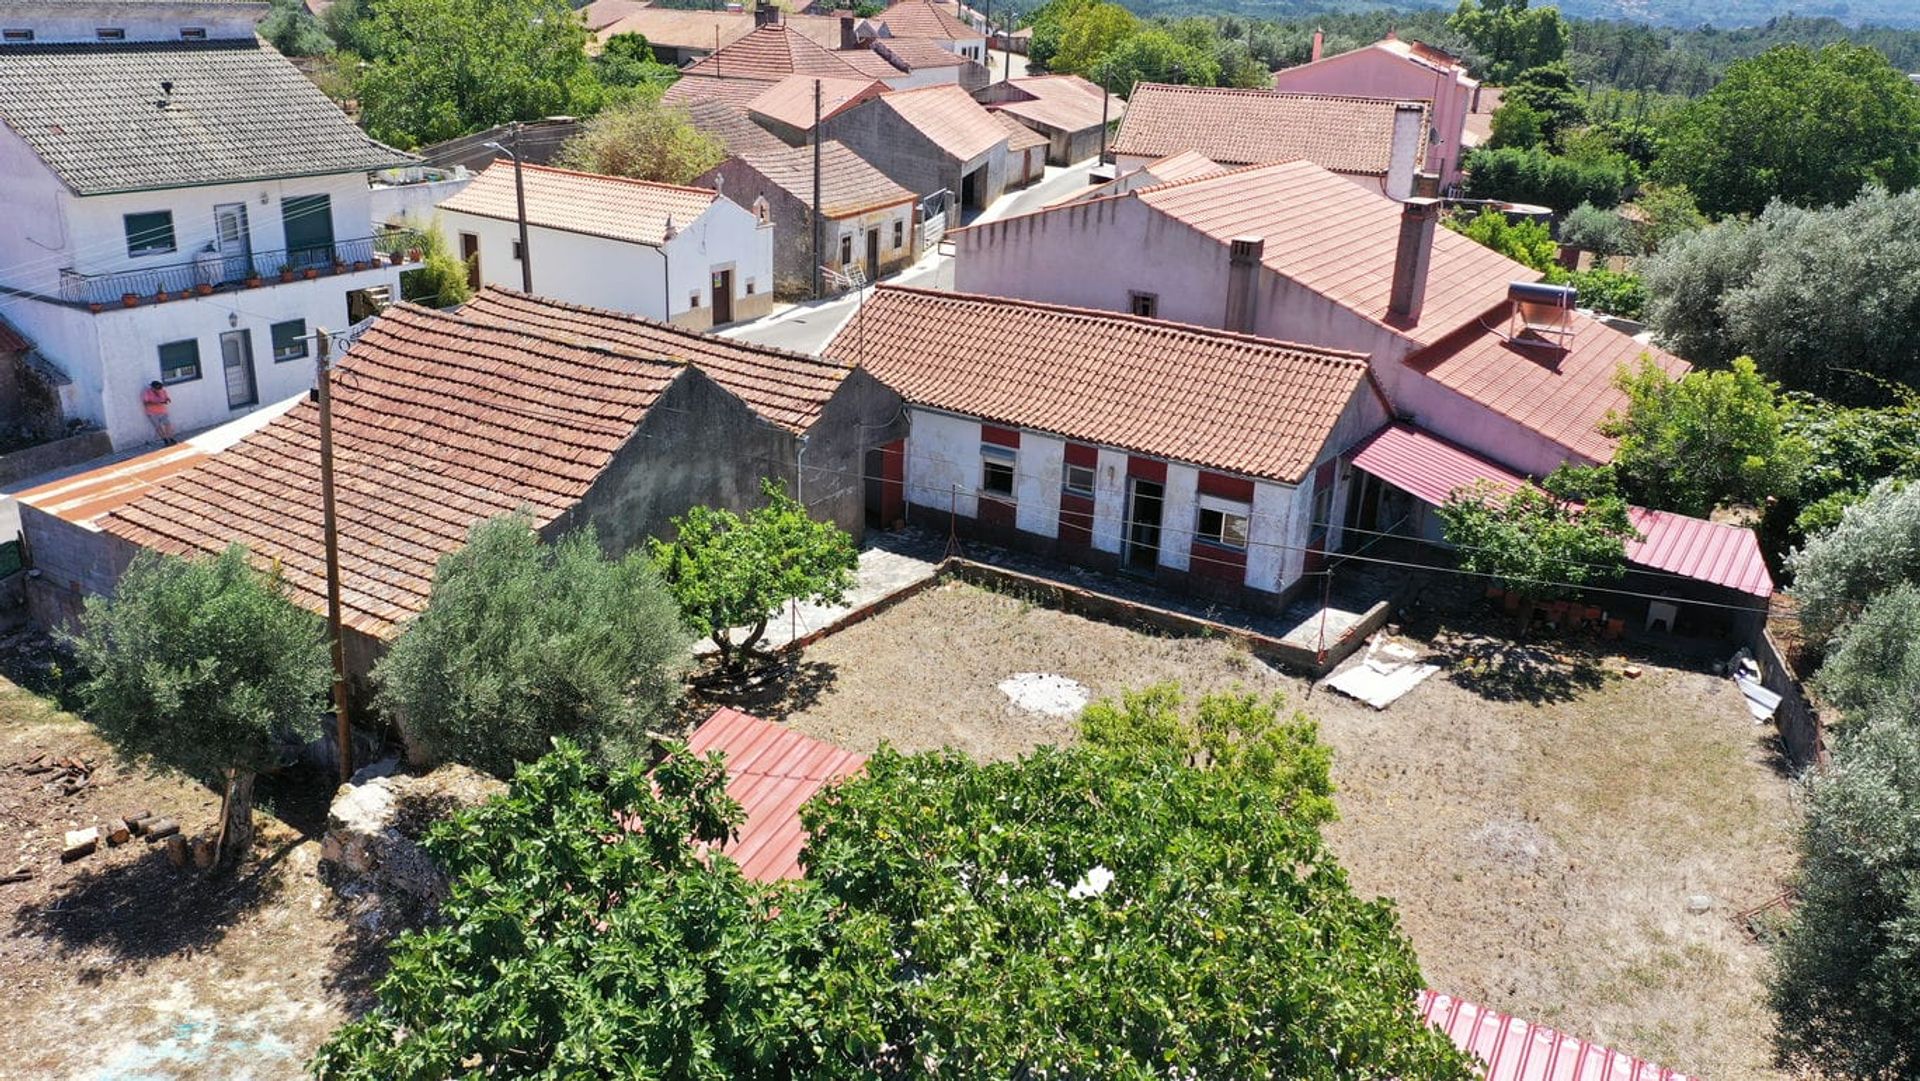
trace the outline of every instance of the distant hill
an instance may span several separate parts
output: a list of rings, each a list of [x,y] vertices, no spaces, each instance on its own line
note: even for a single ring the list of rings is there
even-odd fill
[[[1562,0],[1557,5],[1568,17],[1632,21],[1657,26],[1688,29],[1709,25],[1721,28],[1757,26],[1779,16],[1793,15],[1805,18],[1830,17],[1852,26],[1871,25],[1920,29],[1920,0],[1829,0],[1812,2],[1785,0]],[[1227,14],[1276,19],[1391,9],[1453,9],[1453,3],[1423,3],[1413,0],[1396,3],[1374,3],[1369,0],[1121,0],[1139,13],[1169,16]]]

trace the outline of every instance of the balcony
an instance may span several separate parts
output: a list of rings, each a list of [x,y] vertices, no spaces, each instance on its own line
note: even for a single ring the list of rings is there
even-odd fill
[[[192,260],[163,266],[91,275],[61,270],[60,300],[97,309],[251,287],[408,263],[422,246],[419,234],[413,230],[387,229],[369,237],[338,241],[326,246],[253,252],[247,255],[226,255],[208,250]]]

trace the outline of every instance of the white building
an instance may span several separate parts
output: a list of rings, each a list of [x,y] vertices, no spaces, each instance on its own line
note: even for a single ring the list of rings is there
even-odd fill
[[[773,227],[770,216],[758,215],[710,190],[530,165],[523,169],[532,293],[564,301],[640,315],[698,329],[768,314],[773,300]],[[441,222],[452,248],[469,261],[474,284],[524,289],[514,164],[502,160],[482,171],[464,190],[441,206]]]
[[[205,428],[304,390],[313,381],[312,330],[344,328],[398,294],[407,241],[374,235],[367,173],[410,162],[409,156],[371,140],[286,60],[253,37],[252,24],[264,3],[31,3],[0,1],[0,317],[17,326],[70,381],[66,411],[106,428],[117,448],[151,441],[139,394],[155,378],[168,384],[176,429]]]

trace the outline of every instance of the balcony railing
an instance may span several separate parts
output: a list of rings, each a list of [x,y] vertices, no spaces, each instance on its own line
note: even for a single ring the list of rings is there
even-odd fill
[[[119,305],[131,297],[136,304],[157,299],[163,294],[170,299],[200,292],[316,277],[340,270],[407,263],[411,252],[422,247],[419,234],[413,230],[387,229],[373,236],[339,241],[328,245],[254,252],[244,255],[228,255],[210,250],[189,261],[165,266],[90,275],[61,270],[60,298],[76,304]]]

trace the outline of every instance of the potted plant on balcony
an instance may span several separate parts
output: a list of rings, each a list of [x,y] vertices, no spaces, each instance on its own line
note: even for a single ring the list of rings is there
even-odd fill
[[[163,288],[157,290],[153,299],[155,304],[165,303],[169,298],[169,293]]]
[[[103,309],[103,305],[98,302],[89,302],[88,307],[90,312],[95,314],[100,313]]]
[[[315,280],[319,275],[319,269],[316,267],[309,267],[304,270],[304,277],[308,280]]]
[[[203,296],[211,295],[214,291],[214,285],[202,282],[195,285],[195,291],[198,295]]]
[[[407,249],[407,261],[411,263],[418,263],[422,261],[423,257],[423,251],[418,245]]]
[[[136,307],[139,302],[139,296],[132,292],[126,292],[122,294],[122,300],[123,306],[129,308]]]
[[[364,271],[369,268],[369,263],[365,260],[355,260],[352,265],[353,271],[358,272]]]
[[[262,278],[257,268],[251,270],[245,280],[246,287],[250,289],[262,286]]]
[[[284,264],[279,271],[279,279],[281,283],[291,283],[295,278],[295,273],[290,264]]]

